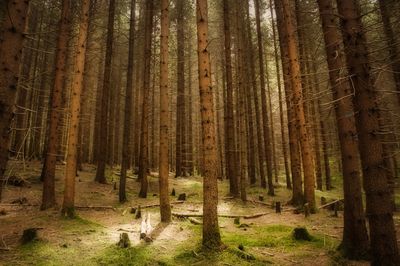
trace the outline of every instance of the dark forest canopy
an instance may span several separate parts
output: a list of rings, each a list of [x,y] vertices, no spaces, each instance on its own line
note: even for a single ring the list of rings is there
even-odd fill
[[[305,265],[316,263],[312,258],[322,253],[320,265],[345,264],[353,260],[374,265],[400,265],[396,232],[399,232],[400,74],[400,2],[395,0],[212,0],[162,0],[156,1],[134,0],[0,0],[0,238],[0,256],[6,263],[39,264],[47,257],[55,264],[66,264],[65,259],[69,255],[73,264],[128,264],[139,265],[156,263],[178,265],[202,262],[208,264],[263,265],[267,263],[292,265],[305,258]],[[85,257],[74,255],[79,249],[67,232],[73,228],[80,237],[89,230],[82,247]],[[171,255],[164,257],[160,251],[166,246]],[[55,235],[66,238],[61,244]],[[31,258],[25,255],[31,252],[38,255]],[[99,246],[94,247],[96,239],[101,239]],[[141,246],[139,239],[149,245]],[[132,259],[131,252],[139,256]]]

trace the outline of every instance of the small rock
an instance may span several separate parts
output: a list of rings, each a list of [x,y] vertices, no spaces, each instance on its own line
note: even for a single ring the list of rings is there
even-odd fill
[[[67,243],[63,243],[65,244],[61,245],[61,247],[66,248],[68,248],[69,245]]]

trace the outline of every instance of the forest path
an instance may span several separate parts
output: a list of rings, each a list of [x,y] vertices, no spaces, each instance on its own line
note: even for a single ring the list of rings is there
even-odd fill
[[[29,180],[28,186],[22,187],[7,186],[4,201],[0,208],[6,210],[6,215],[0,216],[0,247],[9,247],[10,251],[0,251],[0,265],[192,265],[264,265],[268,264],[285,265],[340,265],[344,263],[351,265],[369,265],[362,262],[349,262],[342,259],[335,250],[340,240],[342,232],[342,213],[337,217],[333,217],[331,212],[324,210],[306,219],[303,214],[293,214],[292,207],[284,205],[289,198],[290,192],[281,186],[277,186],[277,197],[268,197],[265,190],[255,187],[248,189],[249,199],[255,201],[244,204],[239,200],[227,198],[228,182],[219,182],[220,199],[219,204],[219,214],[228,214],[245,215],[265,212],[269,214],[252,219],[240,219],[240,225],[235,224],[233,218],[219,218],[223,242],[230,248],[221,253],[211,254],[198,249],[201,238],[201,225],[194,225],[189,220],[174,218],[172,223],[164,227],[153,242],[147,243],[139,239],[141,219],[136,219],[130,212],[131,207],[141,206],[158,203],[158,185],[157,178],[153,173],[150,179],[148,199],[138,199],[139,182],[128,178],[127,188],[129,201],[124,204],[118,204],[118,191],[113,189],[113,182],[118,178],[115,174],[117,170],[109,171],[110,183],[105,185],[93,182],[95,171],[92,165],[85,165],[85,171],[80,172],[76,185],[77,190],[76,201],[77,206],[112,206],[114,209],[77,209],[78,218],[73,220],[60,217],[58,209],[43,211],[38,210],[41,197],[41,183],[37,181],[40,171],[40,162],[29,162],[24,170],[20,162],[13,162],[11,166],[18,175]],[[171,201],[175,201],[179,193],[187,193],[186,203],[173,205],[173,213],[191,213],[198,214],[202,212],[202,185],[200,177],[178,178],[170,178],[170,190],[175,189],[176,197],[171,197]],[[39,232],[39,240],[27,245],[20,245],[19,240],[24,229],[33,227],[42,228]],[[292,229],[299,226],[307,228],[313,237],[312,242],[297,241],[292,238]],[[156,227],[160,221],[158,207],[142,209],[142,217],[150,213],[152,226]],[[132,248],[120,249],[116,245],[122,232],[127,232],[132,243]],[[60,165],[57,169],[57,187],[58,203],[62,203],[62,179],[64,166]],[[25,197],[31,206],[4,206],[20,197]],[[244,246],[246,252],[255,256],[254,260],[243,258],[241,253],[237,253],[239,244]],[[282,213],[278,214],[270,207],[271,203],[277,201],[283,202]],[[332,199],[340,197],[340,191],[320,194]],[[264,204],[256,202],[260,196],[264,197]],[[397,215],[396,221],[399,227],[400,222]]]

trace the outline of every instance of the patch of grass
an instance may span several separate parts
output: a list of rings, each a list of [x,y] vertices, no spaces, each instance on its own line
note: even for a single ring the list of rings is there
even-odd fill
[[[79,216],[76,216],[76,217],[72,219],[64,217],[62,217],[60,221],[61,223],[60,227],[63,231],[74,232],[95,232],[105,227],[97,223],[83,218]]]
[[[99,265],[126,265],[133,266],[152,265],[156,264],[156,262],[150,248],[144,245],[137,246],[129,248],[120,248],[116,245],[112,245],[103,250],[96,256],[92,260],[94,264]]]

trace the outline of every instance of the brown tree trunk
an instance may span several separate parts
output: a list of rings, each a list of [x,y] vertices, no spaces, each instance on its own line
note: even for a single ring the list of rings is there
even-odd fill
[[[294,206],[303,204],[304,199],[303,194],[301,166],[300,147],[298,138],[297,125],[292,97],[293,91],[292,86],[290,81],[291,77],[291,69],[289,63],[289,59],[287,45],[287,34],[284,30],[284,26],[282,5],[281,1],[275,1],[275,8],[277,16],[277,26],[279,34],[279,38],[282,63],[282,70],[284,77],[284,84],[286,99],[288,123],[289,141],[290,155],[293,191],[291,202]]]
[[[208,37],[208,7],[207,0],[197,0],[196,6],[198,49],[198,67],[199,81],[200,103],[202,131],[202,139],[204,154],[204,167],[203,198],[203,246],[212,249],[218,249],[221,245],[221,238],[219,230],[217,209],[218,201],[218,184],[217,180],[218,172],[218,165],[216,146],[215,131],[213,94],[211,84],[211,72],[210,55],[208,51],[209,40]]]
[[[169,100],[168,62],[169,24],[169,0],[162,0],[161,5],[161,32],[160,77],[160,137],[159,160],[159,178],[160,200],[160,206],[161,222],[171,222],[171,209],[169,201],[169,191],[168,187],[169,169],[168,155],[169,145],[169,119],[168,115],[169,105]]]
[[[154,5],[153,1],[146,1],[145,16],[145,27],[144,54],[143,89],[143,98],[141,126],[140,150],[139,163],[139,175],[138,177],[141,182],[141,188],[139,193],[139,197],[143,198],[147,198],[148,181],[147,177],[148,171],[148,145],[149,127],[148,129],[149,121],[149,104],[150,82],[151,55],[153,24],[153,11]]]
[[[297,49],[296,38],[295,20],[292,13],[289,0],[283,0],[282,4],[283,10],[285,30],[287,33],[287,38],[289,62],[291,73],[291,82],[293,93],[293,105],[295,112],[297,122],[300,144],[304,175],[304,196],[305,202],[309,204],[311,212],[315,212],[315,180],[313,160],[311,147],[306,125],[304,111],[302,90],[301,77],[298,48]]]
[[[29,2],[28,0],[16,0],[12,1],[7,1],[8,10],[8,14],[2,24],[2,27],[0,33],[0,38],[2,41],[0,45],[0,63],[1,67],[0,74],[0,202],[2,197],[2,190],[9,153],[10,137],[10,128],[14,113],[14,103],[16,98],[18,79],[18,75],[22,54],[22,50],[25,37],[24,36],[24,31],[27,17]]]
[[[270,7],[271,21],[273,37],[275,64],[277,78],[278,94],[279,105],[280,123],[281,142],[282,146],[283,157],[285,170],[286,182],[286,186],[288,189],[292,189],[292,184],[290,174],[288,155],[287,148],[287,141],[284,127],[285,123],[284,123],[283,100],[283,96],[281,83],[280,66],[279,61],[277,44],[276,37],[276,31],[274,23],[274,14],[272,6],[272,0],[269,1]]]
[[[81,97],[83,86],[83,76],[85,63],[89,18],[90,0],[83,0],[82,3],[81,17],[78,40],[77,43],[77,48],[74,66],[74,70],[70,103],[70,121],[68,137],[67,156],[65,178],[64,199],[62,209],[62,214],[72,218],[75,216],[74,204],[75,192],[75,182],[77,163],[77,150],[79,126],[80,106]]]
[[[127,201],[126,192],[126,177],[130,162],[130,158],[132,150],[130,139],[131,133],[132,103],[133,87],[134,63],[135,37],[135,19],[136,1],[132,0],[131,3],[130,26],[129,35],[129,43],[128,62],[127,81],[126,88],[124,120],[122,153],[121,174],[119,188],[119,200],[121,203]]]
[[[115,13],[115,0],[110,0],[108,17],[107,36],[106,51],[104,71],[103,83],[101,99],[101,110],[99,142],[99,146],[97,160],[98,160],[95,181],[104,184],[108,182],[105,175],[106,163],[108,156],[107,157],[109,151],[107,143],[109,131],[108,122],[110,117],[108,117],[110,90],[111,68],[112,64],[113,44],[114,27]]]
[[[185,144],[185,89],[185,38],[184,25],[185,21],[184,10],[184,4],[185,0],[177,0],[177,5],[176,9],[177,15],[177,98],[176,121],[176,154],[175,158],[176,162],[175,167],[176,177],[182,176],[183,159],[184,155],[183,152]]]
[[[341,20],[343,40],[345,48],[346,60],[349,73],[355,94],[353,100],[355,116],[359,142],[359,148],[363,173],[363,183],[366,194],[366,210],[369,223],[371,243],[372,261],[372,265],[397,265],[400,263],[398,253],[395,228],[393,219],[392,206],[386,171],[384,170],[385,166],[383,152],[383,147],[379,135],[379,120],[380,116],[377,103],[376,90],[374,87],[369,73],[370,69],[367,45],[360,14],[360,6],[358,0],[345,1],[341,0],[337,0],[338,9]]]
[[[231,48],[231,39],[230,10],[229,0],[223,0],[224,8],[224,25],[225,65],[226,91],[227,99],[225,105],[226,105],[225,124],[225,133],[226,145],[225,149],[226,155],[226,174],[229,179],[230,188],[230,194],[235,197],[239,196],[239,192],[237,176],[235,165],[237,163],[235,160],[235,138],[233,104],[233,84],[232,71]]]
[[[62,11],[59,29],[59,34],[57,42],[56,68],[54,82],[50,100],[51,104],[48,138],[46,156],[44,165],[43,180],[44,181],[43,188],[41,209],[43,210],[52,207],[56,204],[55,193],[55,173],[57,158],[58,147],[60,142],[59,135],[59,129],[61,122],[60,108],[62,104],[63,87],[66,74],[66,68],[67,46],[70,30],[70,0],[63,0],[62,5]]]

